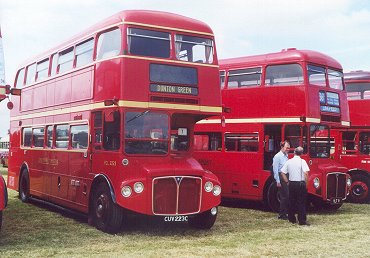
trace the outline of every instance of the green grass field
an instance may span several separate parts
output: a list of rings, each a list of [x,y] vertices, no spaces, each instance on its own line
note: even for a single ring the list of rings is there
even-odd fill
[[[232,207],[220,207],[218,219],[212,229],[203,231],[190,228],[185,224],[166,224],[150,219],[139,217],[130,221],[129,225],[116,235],[105,234],[88,225],[84,217],[69,214],[37,203],[25,204],[20,202],[17,192],[9,190],[9,204],[4,213],[3,227],[0,233],[0,257],[86,257],[90,256],[109,257],[247,257],[273,256],[336,257],[370,257],[370,205],[344,204],[341,209],[334,213],[309,213],[308,219],[312,226],[306,227],[290,224],[289,222],[277,220],[276,214],[256,209],[250,209],[257,205],[243,202],[232,203]]]

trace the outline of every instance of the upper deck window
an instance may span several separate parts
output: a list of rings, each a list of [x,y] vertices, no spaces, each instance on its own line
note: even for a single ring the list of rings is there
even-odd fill
[[[23,68],[20,70],[19,70],[17,79],[16,84],[16,88],[22,88],[24,84],[25,69]]]
[[[48,77],[49,61],[48,57],[47,59],[44,60],[38,63],[37,63],[36,80],[37,81],[39,81],[43,79]]]
[[[94,42],[92,38],[76,46],[76,67],[79,67],[87,64],[93,61],[93,52]]]
[[[175,40],[176,58],[179,60],[200,63],[209,63],[209,64],[213,63],[213,41],[210,39],[192,36],[175,34]]]
[[[137,55],[155,57],[166,58],[170,58],[170,33],[164,32],[143,29],[133,28],[128,28],[128,50],[130,54]]]
[[[220,71],[220,87],[223,88],[225,83],[225,71]]]
[[[343,73],[339,71],[330,69],[328,69],[328,75],[329,87],[335,89],[342,90],[344,89],[343,84]]]
[[[326,86],[325,69],[326,68],[318,66],[312,65],[308,65],[307,68],[308,72],[308,76],[309,84],[320,86]]]
[[[73,47],[70,48],[59,53],[58,63],[59,69],[58,68],[58,73],[63,73],[68,71],[72,69],[73,67],[73,60],[74,56]]]
[[[150,81],[155,82],[173,84],[183,84],[196,86],[198,83],[198,78],[197,69],[190,67],[185,67],[168,65],[154,64],[150,64]]]
[[[121,32],[117,27],[116,29],[106,32],[103,33],[99,35],[97,46],[97,56],[96,58],[97,60],[111,57],[116,56],[121,52],[121,45],[122,41]]]
[[[370,99],[370,83],[348,83],[346,84],[347,98],[350,99]]]
[[[51,59],[52,61],[51,60],[50,76],[51,76],[55,75],[57,71],[58,59],[58,54],[56,53],[52,55]]]
[[[228,72],[228,80],[227,87],[230,88],[235,88],[246,87],[257,86],[261,85],[261,69],[260,67],[258,68],[253,68],[234,70]]]
[[[282,65],[272,65],[267,67],[266,70],[266,75],[265,84],[270,86],[291,85],[303,84],[303,74],[302,67],[298,64],[286,64]]]
[[[26,85],[30,84],[34,82],[35,82],[36,66],[36,64],[31,64],[33,65],[29,65],[27,69],[26,81]]]

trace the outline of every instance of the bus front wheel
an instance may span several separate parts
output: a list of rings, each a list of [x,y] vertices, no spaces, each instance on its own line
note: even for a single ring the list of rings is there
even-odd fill
[[[108,186],[104,183],[100,183],[97,188],[94,194],[93,201],[92,205],[93,205],[92,213],[93,222],[96,228],[104,232],[110,233],[112,234],[116,233],[120,230],[123,217],[122,209],[118,205],[113,202]]]
[[[217,216],[217,208],[212,208],[215,209],[216,209],[216,213],[212,214],[212,210],[209,210],[205,212],[198,214],[193,217],[190,217],[188,222],[190,226],[195,228],[202,229],[210,229],[214,224],[216,220]]]
[[[348,197],[350,202],[357,203],[368,203],[370,200],[370,196],[369,192],[370,188],[370,180],[369,178],[365,176],[360,174],[357,174],[352,176],[352,183],[350,188],[350,192]]]
[[[19,185],[19,197],[21,201],[25,203],[29,201],[30,193],[29,175],[27,169],[24,169],[22,172]]]

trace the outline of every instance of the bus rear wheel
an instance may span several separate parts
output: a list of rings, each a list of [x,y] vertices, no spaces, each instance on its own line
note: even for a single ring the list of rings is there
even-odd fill
[[[216,207],[212,209],[202,213],[198,214],[193,217],[190,217],[188,222],[190,226],[195,228],[202,229],[210,229],[214,224],[216,220],[217,216],[217,209]]]
[[[267,204],[268,208],[274,212],[278,212],[280,208],[280,198],[278,189],[277,184],[275,181],[272,181],[269,186],[267,190],[267,196],[266,194],[267,200]]]
[[[29,201],[30,195],[30,190],[29,175],[27,169],[24,169],[21,174],[21,176],[19,186],[19,197],[21,201],[25,203]]]
[[[118,232],[121,227],[123,216],[122,209],[118,205],[113,202],[108,186],[104,183],[100,183],[98,186],[93,198],[93,208],[91,211],[92,213],[93,223],[97,229],[101,230],[101,231],[113,234]]]
[[[350,189],[349,197],[349,201],[355,203],[368,203],[370,200],[370,196],[369,192],[370,188],[370,180],[369,178],[365,176],[360,174],[357,174],[352,176],[352,183]]]

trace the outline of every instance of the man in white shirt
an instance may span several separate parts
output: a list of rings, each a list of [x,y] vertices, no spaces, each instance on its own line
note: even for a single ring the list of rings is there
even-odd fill
[[[300,157],[304,151],[302,147],[297,147],[294,151],[294,157],[290,159],[286,162],[281,170],[282,174],[282,178],[284,182],[288,183],[289,189],[289,201],[288,218],[291,223],[296,223],[297,221],[295,214],[298,213],[298,219],[299,225],[310,225],[307,223],[306,208],[306,202],[307,190],[306,186],[308,178],[308,173],[310,170],[305,160]],[[289,173],[289,182],[286,175]]]

